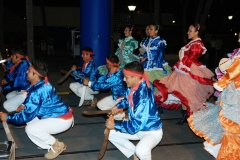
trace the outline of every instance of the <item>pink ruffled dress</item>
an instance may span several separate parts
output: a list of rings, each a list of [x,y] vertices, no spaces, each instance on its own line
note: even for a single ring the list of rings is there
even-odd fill
[[[178,109],[182,102],[186,106],[189,114],[198,110],[205,107],[203,103],[213,94],[214,90],[212,85],[213,81],[211,80],[214,75],[206,66],[202,65],[198,60],[206,51],[206,49],[200,38],[198,38],[189,42],[186,46],[182,47],[180,51],[181,55],[180,59],[173,67],[173,72],[169,75],[154,81],[154,86],[160,91],[155,93],[156,102],[163,107],[170,109]]]

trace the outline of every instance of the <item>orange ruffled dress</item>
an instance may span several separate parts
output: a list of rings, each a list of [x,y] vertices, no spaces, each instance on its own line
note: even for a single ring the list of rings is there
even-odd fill
[[[179,61],[173,66],[173,72],[169,75],[154,81],[154,85],[160,92],[155,92],[155,96],[157,104],[159,104],[163,107],[170,109],[178,109],[182,102],[186,106],[189,114],[198,110],[204,107],[203,103],[213,94],[214,90],[212,85],[213,83],[211,79],[214,75],[214,74],[197,60],[206,52],[206,49],[200,38],[198,38],[189,42],[186,46],[182,47],[180,51],[182,56],[181,56]]]
[[[218,160],[240,160],[240,97],[240,64],[240,58],[236,58],[232,64],[228,67],[226,71],[227,73],[216,82],[214,86],[217,90],[222,91],[220,95],[216,104],[207,103],[208,107],[192,114],[188,119],[189,125],[193,132],[197,135],[204,138],[207,142],[204,142],[205,149],[211,154]]]

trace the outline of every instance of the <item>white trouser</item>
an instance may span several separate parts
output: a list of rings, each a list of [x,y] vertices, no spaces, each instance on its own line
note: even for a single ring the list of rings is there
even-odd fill
[[[71,85],[69,86],[72,91],[79,97],[82,97],[83,93],[83,89],[84,85],[79,83],[80,82],[74,82],[69,84]],[[93,91],[91,88],[87,87],[86,88],[85,93],[84,100],[91,100],[93,99],[93,95],[91,94],[97,94],[100,92],[98,91]]]
[[[158,129],[160,130],[150,131],[139,131],[138,133],[131,135],[131,134],[119,132],[120,131],[111,130],[109,136],[109,141],[114,145],[128,158],[134,154],[135,153],[140,160],[151,160],[151,150],[161,141],[163,134],[162,129]],[[136,146],[129,140],[140,140]]]
[[[23,90],[19,91],[21,92],[13,91],[11,92],[6,95],[6,99],[7,99],[3,104],[3,106],[7,112],[12,112],[14,111],[23,103],[27,96],[27,92]]]
[[[53,118],[39,119],[36,117],[31,121],[27,123],[27,125],[25,129],[25,131],[32,142],[43,149],[52,149],[52,145],[54,144],[56,140],[51,134],[57,134],[65,131],[69,129],[73,122],[73,117],[70,119],[66,120],[59,118]]]
[[[112,96],[107,96],[109,97],[106,97],[101,100],[97,103],[97,107],[101,110],[111,110],[111,108],[112,108],[122,99],[124,98],[119,98],[116,100],[113,99]],[[123,113],[116,114],[114,117],[115,120],[123,120],[125,116],[125,115],[124,111]]]

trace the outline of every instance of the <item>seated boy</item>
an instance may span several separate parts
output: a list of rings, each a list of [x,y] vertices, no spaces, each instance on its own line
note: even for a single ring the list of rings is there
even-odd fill
[[[72,111],[68,105],[64,103],[61,99],[57,94],[54,87],[48,82],[47,75],[48,70],[46,64],[40,61],[35,61],[32,66],[30,66],[27,72],[28,79],[32,86],[27,89],[28,93],[27,97],[16,113],[12,114],[0,113],[0,117],[1,121],[6,121],[10,123],[21,125],[22,124],[27,123],[25,131],[32,142],[38,146],[43,149],[48,149],[49,152],[45,154],[45,158],[50,159],[56,158],[59,154],[65,150],[67,146],[63,143],[54,138],[51,134],[57,134],[65,131],[69,129],[73,122],[73,118]]]
[[[128,87],[129,87],[126,93],[126,98],[122,99],[117,105],[112,108],[112,114],[117,114],[119,108],[123,109],[128,108],[128,119],[121,122],[115,122],[107,119],[106,126],[107,128],[111,129],[109,137],[109,141],[114,145],[127,157],[134,155],[134,159],[137,159],[137,157],[142,160],[151,160],[151,150],[161,141],[163,133],[162,130],[162,124],[158,115],[158,109],[155,103],[153,92],[150,88],[150,84],[147,76],[144,72],[143,67],[140,62],[135,61],[126,65],[123,70],[124,76],[124,81],[126,81]],[[140,140],[136,146],[129,140]]]
[[[3,103],[3,107],[4,107],[6,111],[11,112],[16,110],[20,104],[22,104],[25,99],[27,95],[26,89],[30,86],[30,82],[28,81],[27,80],[27,76],[26,72],[28,69],[30,65],[30,63],[27,56],[26,55],[25,50],[20,47],[16,47],[11,50],[12,55],[11,56],[8,60],[6,65],[5,68],[8,74],[5,75],[3,80],[1,82],[2,86],[1,91],[6,97],[7,100]]]
[[[89,81],[88,79],[84,79],[84,85],[88,85],[90,87],[94,90],[104,90],[111,89],[111,91],[112,95],[109,96],[104,98],[97,103],[97,107],[101,110],[109,110],[122,99],[124,98],[127,88],[126,84],[123,80],[123,74],[119,67],[119,60],[117,56],[115,55],[109,55],[106,59],[106,65],[109,71],[108,74],[99,77],[97,81]],[[117,120],[122,120],[123,117],[124,119],[124,114],[119,114],[114,117]]]
[[[70,88],[77,96],[81,98],[81,99],[79,103],[79,107],[83,105],[91,105],[91,107],[95,107],[98,99],[94,98],[94,94],[98,94],[100,92],[96,91],[95,91],[90,88],[83,85],[83,79],[79,78],[73,74],[72,75],[77,82],[74,82],[70,84]],[[96,69],[92,56],[93,56],[93,52],[91,48],[90,47],[86,47],[82,49],[82,56],[84,63],[81,69],[82,70],[77,69],[77,66],[73,65],[71,69],[72,69],[73,73],[77,74],[80,76],[87,78],[92,81],[95,81],[96,79]]]

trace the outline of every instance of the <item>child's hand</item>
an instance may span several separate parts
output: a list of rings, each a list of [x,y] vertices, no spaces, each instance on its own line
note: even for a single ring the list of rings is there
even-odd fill
[[[119,112],[117,107],[115,106],[111,109],[111,113],[114,115],[118,113]]]
[[[112,115],[111,118],[110,116],[108,120],[107,120],[105,125],[108,129],[113,130],[115,125]]]
[[[74,64],[71,68],[72,71],[76,70],[77,68],[76,64],[75,66]]]
[[[140,58],[140,62],[142,62],[146,60],[146,58]]]
[[[4,85],[8,83],[4,78],[1,82],[2,85]]]
[[[88,86],[89,80],[88,78],[84,78],[83,83],[85,86]]]
[[[25,110],[25,106],[23,105],[21,105],[14,111],[19,112],[21,112],[24,108]]]
[[[7,120],[7,114],[3,112],[0,112],[0,119],[2,122],[6,122]]]

